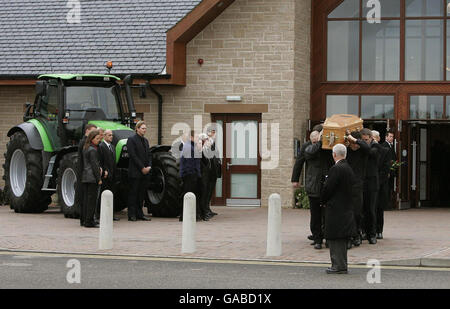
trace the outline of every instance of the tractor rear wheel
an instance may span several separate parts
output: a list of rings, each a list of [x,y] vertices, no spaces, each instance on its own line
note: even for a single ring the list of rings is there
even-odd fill
[[[152,166],[150,174],[150,186],[145,197],[146,201],[146,205],[149,213],[156,217],[176,217],[180,215],[182,206],[181,201],[181,180],[179,175],[179,171],[176,160],[169,152],[158,152],[153,155],[152,162]]]
[[[6,198],[10,204],[10,207],[18,213],[40,213],[46,210],[51,202],[51,194],[41,190],[44,182],[43,175],[43,168],[42,155],[41,151],[32,149],[27,137],[24,133],[19,131],[12,135],[10,141],[7,145],[7,151],[5,155],[4,174],[3,178],[5,181],[5,192]]]
[[[76,189],[78,184],[81,180],[81,175],[79,175],[78,166],[78,153],[70,153],[65,155],[64,155],[60,162],[58,170],[58,199],[62,212],[66,218],[79,218],[80,208],[80,202],[76,196]]]

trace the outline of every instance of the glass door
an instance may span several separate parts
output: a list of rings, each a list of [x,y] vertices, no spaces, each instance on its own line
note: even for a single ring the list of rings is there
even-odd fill
[[[213,122],[216,122],[218,126],[222,125],[222,130],[218,129],[216,142],[223,156],[222,163],[222,178],[218,180],[215,195],[213,199],[213,205],[220,203],[227,206],[260,206],[260,201],[261,191],[260,184],[261,180],[259,148],[259,125],[261,121],[261,115],[245,115],[224,114],[220,115],[213,115]]]

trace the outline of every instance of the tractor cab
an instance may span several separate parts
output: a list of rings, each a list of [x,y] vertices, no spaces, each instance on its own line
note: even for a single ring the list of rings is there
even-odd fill
[[[104,121],[130,127],[134,126],[134,119],[135,115],[133,103],[123,104],[121,93],[121,87],[118,83],[120,79],[111,75],[77,74],[51,74],[51,75],[40,75],[36,87],[37,92],[34,106],[29,106],[23,120],[37,119],[44,127],[48,135],[53,150],[58,151],[62,148],[69,146],[77,145],[83,134],[85,125],[92,121]]]

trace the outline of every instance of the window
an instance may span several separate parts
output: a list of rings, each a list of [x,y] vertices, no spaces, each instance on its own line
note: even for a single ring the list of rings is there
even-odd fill
[[[361,96],[361,118],[366,119],[394,119],[394,96]]]
[[[410,96],[410,119],[442,119],[444,114],[443,112],[444,108],[444,96]]]
[[[396,20],[389,20],[379,24],[375,23],[373,24],[363,23],[362,27],[363,31],[362,38],[363,38],[362,47],[362,80],[369,81],[400,80],[400,21]]]
[[[359,115],[358,100],[358,96],[334,95],[328,95],[326,102],[326,112],[327,118],[335,114],[348,114]]]
[[[328,24],[328,52],[327,56],[328,60],[328,79],[335,81],[345,81],[350,80],[354,81],[359,79],[359,60],[358,62],[359,54],[358,42],[359,40],[359,23],[354,21],[330,21]]]
[[[392,95],[327,95],[326,100],[326,117],[329,117],[335,114],[351,114],[356,115],[364,119],[394,119],[394,103],[395,97]]]
[[[449,24],[450,12],[448,8],[450,0],[379,0],[380,6],[380,16],[374,16],[375,8],[371,0],[345,0],[327,16],[327,81],[437,81],[450,80],[450,28]],[[370,23],[367,17],[380,17],[380,22]],[[400,50],[403,45],[405,50]]]

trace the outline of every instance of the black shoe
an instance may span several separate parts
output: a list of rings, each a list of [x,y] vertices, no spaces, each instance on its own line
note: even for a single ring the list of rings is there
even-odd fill
[[[373,237],[369,238],[369,244],[376,244],[377,242],[376,237]]]
[[[362,233],[361,238],[361,240],[368,240],[367,235],[368,234]]]
[[[383,239],[383,237],[382,233],[377,233],[376,238],[377,239]]]
[[[99,225],[97,224],[85,224],[84,226],[87,228],[99,228]]]
[[[200,219],[204,221],[209,221],[210,219],[210,217],[208,216],[204,216]]]
[[[353,241],[349,240],[347,242],[347,250],[350,250],[352,247],[352,242]]]
[[[179,218],[179,222],[182,222],[183,221],[183,217],[181,215]]]
[[[314,249],[322,249],[322,244],[321,243],[317,243],[314,245]]]
[[[306,237],[308,238],[306,239],[310,240],[314,240],[314,239],[313,235],[310,235]]]
[[[347,274],[348,272],[348,270],[347,269],[343,270],[338,270],[331,267],[329,268],[327,268],[326,271],[327,274]]]
[[[357,247],[361,245],[361,241],[359,237],[358,237],[354,239],[353,240],[353,246]]]
[[[113,217],[113,221],[120,221],[120,218],[116,217]]]
[[[218,213],[212,212],[211,213],[212,216],[218,215]]]
[[[137,218],[135,217],[130,217],[129,216],[128,221],[137,221]]]
[[[137,220],[144,221],[151,221],[151,218],[145,217],[147,216],[144,216],[137,218]]]
[[[196,217],[196,222],[202,221],[202,218],[199,216]]]

